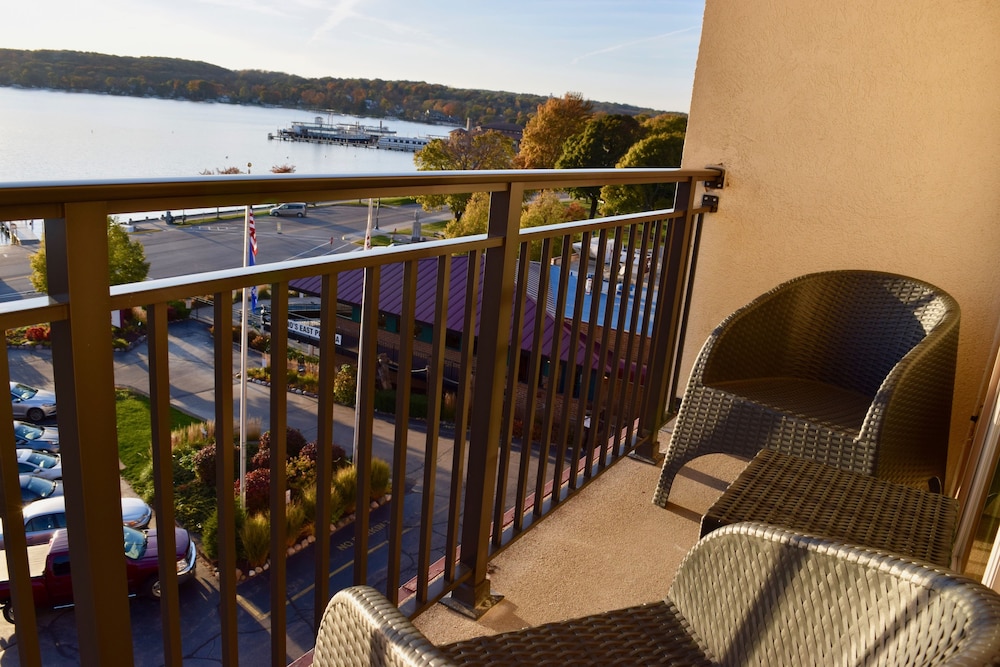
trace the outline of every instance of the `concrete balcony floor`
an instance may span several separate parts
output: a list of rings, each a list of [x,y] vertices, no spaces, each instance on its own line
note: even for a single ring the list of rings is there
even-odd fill
[[[433,643],[438,645],[475,637],[511,631],[663,599],[682,559],[698,538],[701,516],[745,466],[747,462],[728,455],[707,455],[686,466],[674,482],[667,510],[651,504],[660,468],[631,459],[622,460],[572,499],[565,503],[493,561],[490,576],[492,593],[505,596],[477,622],[439,603],[416,618],[414,623]],[[661,444],[664,448],[670,434],[662,435]]]

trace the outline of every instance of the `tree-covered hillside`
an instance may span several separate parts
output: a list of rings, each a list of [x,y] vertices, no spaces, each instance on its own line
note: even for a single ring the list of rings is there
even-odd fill
[[[160,57],[126,57],[74,51],[0,49],[0,86],[16,86],[133,96],[141,96],[304,108],[375,117],[391,116],[415,121],[465,124],[467,118],[474,125],[496,122],[515,123],[523,127],[547,97],[499,91],[459,89],[423,82],[370,79],[306,78],[284,73],[255,70],[234,71],[202,62]],[[618,114],[655,116],[663,111],[605,102],[592,102],[594,111]]]

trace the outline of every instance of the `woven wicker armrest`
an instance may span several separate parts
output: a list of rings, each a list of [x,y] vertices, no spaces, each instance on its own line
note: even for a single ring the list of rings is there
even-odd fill
[[[408,618],[375,589],[367,586],[355,586],[338,592],[331,600],[324,614],[317,636],[313,659],[313,665],[330,667],[411,666],[443,667],[452,663],[412,625]]]
[[[708,649],[710,656],[721,665],[944,665],[1000,665],[1000,595],[970,579],[928,563],[759,523],[741,523],[720,528],[699,541],[682,562],[668,594]]]

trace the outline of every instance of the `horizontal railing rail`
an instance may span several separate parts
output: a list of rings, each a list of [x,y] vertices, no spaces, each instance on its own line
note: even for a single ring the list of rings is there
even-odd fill
[[[0,323],[5,329],[51,323],[52,368],[58,406],[80,657],[87,665],[131,662],[130,622],[119,529],[108,521],[120,504],[114,387],[114,359],[108,335],[109,312],[140,307],[146,310],[156,524],[173,525],[175,516],[169,419],[172,379],[166,307],[170,301],[198,298],[212,303],[216,443],[236,442],[232,331],[235,291],[266,284],[270,290],[270,516],[284,517],[289,293],[308,280],[321,307],[316,408],[317,487],[329,490],[332,482],[338,286],[364,281],[356,356],[358,382],[351,448],[358,475],[351,582],[374,583],[413,616],[448,594],[475,611],[487,608],[491,595],[485,569],[490,558],[620,457],[637,450],[651,457],[677,381],[672,379],[699,225],[709,208],[695,205],[695,185],[719,179],[718,170],[635,169],[625,170],[440,172],[385,176],[244,177],[0,185],[0,220],[44,219],[49,295],[0,304]],[[326,202],[481,191],[491,193],[488,232],[479,235],[108,286],[107,215],[281,201]],[[524,195],[539,189],[677,183],[674,208],[526,229],[519,226]],[[12,433],[0,433],[0,497],[21,663],[41,664],[40,634],[31,589]],[[220,656],[223,664],[238,664],[240,655],[236,566],[236,448],[219,446],[216,455]],[[286,598],[288,564],[285,521],[270,521],[270,651],[272,665],[288,661]],[[392,468],[386,565],[369,563],[371,464],[389,429],[384,451]],[[395,415],[376,414],[380,307],[393,301],[399,320]],[[183,640],[173,567],[173,535],[161,531],[163,663],[181,665]],[[315,628],[331,591],[331,494],[316,494],[313,611]],[[417,428],[409,415],[417,324],[433,332],[417,356],[428,360],[426,378],[428,418]],[[417,322],[418,299],[433,299],[432,321]],[[448,333],[461,339],[460,349],[445,345]],[[447,408],[454,415],[447,424],[437,417]],[[0,417],[13,418],[11,408],[2,403]],[[417,531],[404,531],[417,514]],[[11,375],[5,355],[0,375]],[[433,283],[432,296],[416,287]]]

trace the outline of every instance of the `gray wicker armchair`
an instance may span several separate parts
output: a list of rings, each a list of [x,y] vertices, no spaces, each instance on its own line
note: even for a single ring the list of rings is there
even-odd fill
[[[867,271],[833,271],[805,275],[782,284],[731,314],[711,334],[695,362],[671,436],[653,502],[665,508],[674,478],[685,463],[708,453],[725,453],[751,458],[764,447],[926,490],[940,491],[945,474],[960,315],[958,304],[945,292],[929,284],[900,275]]]
[[[319,630],[312,664],[319,666],[385,665],[623,665],[683,664],[706,665],[829,665],[862,664],[981,665],[1000,664],[1000,596],[980,584],[944,569],[881,552],[854,547],[758,523],[741,523],[715,530],[692,548],[678,570],[665,601],[438,647],[431,644],[401,613],[374,589],[362,586],[343,590],[330,601]]]

